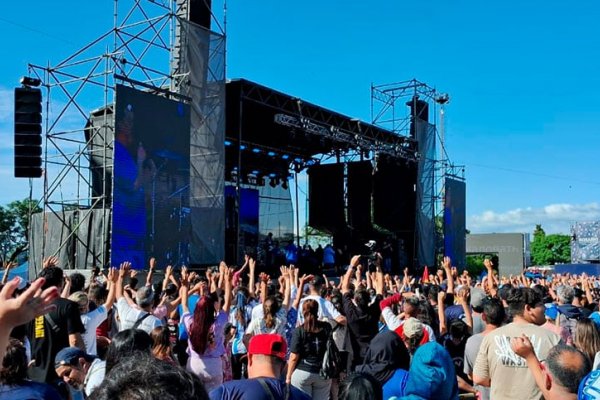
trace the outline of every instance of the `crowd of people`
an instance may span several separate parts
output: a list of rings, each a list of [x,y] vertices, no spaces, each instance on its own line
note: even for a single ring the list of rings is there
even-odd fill
[[[54,257],[46,260],[38,278],[30,283],[18,278],[7,281],[0,290],[0,399],[229,399],[233,400],[382,399],[600,399],[600,279],[594,276],[549,274],[500,277],[489,259],[485,261],[486,274],[476,278],[457,270],[446,257],[434,275],[412,276],[407,268],[397,277],[383,271],[381,258],[352,257],[341,277],[307,275],[293,265],[281,266],[277,274],[258,273],[255,260],[247,255],[241,268],[223,264],[200,273],[166,266],[158,279],[156,260],[150,259],[147,271],[133,270],[128,262],[103,272],[97,269],[90,277],[62,270]]]

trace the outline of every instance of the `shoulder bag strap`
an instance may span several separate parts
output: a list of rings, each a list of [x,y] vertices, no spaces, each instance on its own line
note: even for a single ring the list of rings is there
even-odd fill
[[[146,313],[146,314],[139,318],[138,319],[132,327],[132,329],[137,329],[140,325],[146,318],[150,316],[150,313]]]
[[[269,386],[265,381],[263,378],[257,378],[258,382],[259,382],[263,389],[268,395],[270,399],[271,400],[276,400],[275,397],[272,392],[270,387]]]

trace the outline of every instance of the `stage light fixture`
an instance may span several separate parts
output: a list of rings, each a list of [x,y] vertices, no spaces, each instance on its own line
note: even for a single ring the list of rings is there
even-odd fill
[[[245,150],[246,149],[246,145],[242,145],[244,144],[240,145],[240,150]]]
[[[271,151],[270,151],[266,154],[270,157],[274,157],[276,154],[275,152]]]
[[[253,148],[252,151],[252,152],[257,154],[261,152],[261,149],[257,148]]]
[[[232,144],[232,142],[228,140],[225,140],[224,145],[227,146],[231,146]]]
[[[282,159],[285,160],[289,159],[289,155],[285,154],[283,156],[282,154]]]

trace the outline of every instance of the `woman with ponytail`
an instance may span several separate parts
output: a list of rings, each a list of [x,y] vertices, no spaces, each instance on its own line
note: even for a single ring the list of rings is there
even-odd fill
[[[231,280],[231,270],[225,266],[221,268],[220,273],[224,275],[224,300],[222,308],[216,293],[201,296],[192,315],[187,307],[188,285],[188,276],[187,269],[182,269],[182,283],[181,292],[183,312],[182,319],[188,335],[188,348],[187,352],[189,356],[186,367],[191,372],[195,374],[200,378],[208,392],[222,384],[223,380],[223,366],[221,357],[225,354],[224,337],[224,328],[228,321],[232,287]]]
[[[329,323],[318,320],[318,316],[319,306],[318,302],[312,299],[308,299],[303,302],[301,311],[304,321],[302,325],[295,329],[292,338],[290,359],[289,360],[286,382],[291,384],[306,393],[314,399],[325,399],[329,398],[331,383],[331,379],[323,379],[319,373],[327,346],[327,342],[332,334],[332,329]]]
[[[244,342],[248,344],[252,336],[260,334],[277,334],[283,336],[285,333],[286,324],[285,309],[283,315],[281,312],[281,306],[278,300],[275,296],[268,296],[263,303],[262,307],[263,309],[263,318],[253,318],[245,332]]]

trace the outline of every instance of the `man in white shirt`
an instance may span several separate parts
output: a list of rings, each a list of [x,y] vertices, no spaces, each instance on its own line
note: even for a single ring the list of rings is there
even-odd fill
[[[323,298],[320,294],[321,289],[324,283],[324,278],[317,276],[313,280],[309,285],[309,295],[303,298],[299,304],[298,315],[298,325],[302,324],[304,320],[302,313],[302,307],[304,302],[309,299],[315,300],[319,304],[318,317],[321,321],[326,319],[333,320],[339,324],[346,325],[346,318],[338,312],[330,301]]]
[[[97,351],[96,330],[101,323],[107,319],[108,311],[112,308],[115,298],[115,287],[117,279],[117,274],[116,270],[111,268],[107,275],[109,288],[105,303],[98,306],[94,311],[89,311],[89,299],[87,294],[82,291],[75,292],[68,299],[78,304],[81,315],[81,320],[85,328],[85,332],[81,335],[85,345],[86,353],[93,356],[97,356]]]
[[[123,263],[120,268],[116,287],[117,309],[119,317],[120,325],[119,331],[133,328],[143,330],[150,334],[153,329],[163,325],[162,321],[152,314],[154,301],[154,294],[151,286],[145,286],[139,289],[136,293],[136,302],[125,298],[123,291],[123,279],[128,272],[131,265],[130,263]]]

